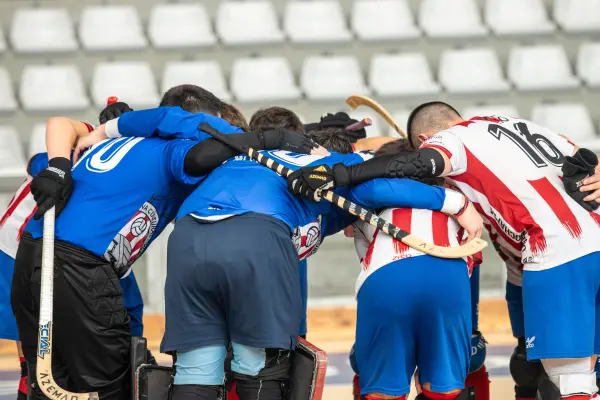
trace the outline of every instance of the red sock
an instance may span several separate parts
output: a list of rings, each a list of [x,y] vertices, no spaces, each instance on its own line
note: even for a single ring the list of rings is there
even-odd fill
[[[353,380],[352,385],[353,383],[353,399],[356,400],[360,400],[360,393],[361,389],[360,388],[360,384],[359,375],[356,375],[355,373]]]
[[[422,393],[428,398],[432,400],[455,400],[458,396],[461,393],[449,394],[445,394],[433,392],[429,391],[425,389],[422,389]]]
[[[26,395],[28,394],[27,373],[27,368],[24,357],[20,357],[19,359],[21,367],[21,375],[18,388],[18,391]]]
[[[236,392],[236,383],[237,382],[233,381],[230,389],[227,394],[227,399],[230,400],[239,400],[239,398]]]
[[[477,400],[490,400],[490,383],[489,376],[486,369],[484,364],[480,369],[476,371],[469,374],[468,375],[465,382],[465,387],[474,386]]]
[[[574,395],[572,396],[564,397],[565,400],[590,400],[592,397],[588,395]]]
[[[392,398],[388,398],[385,400],[405,400],[407,399],[407,395],[403,395],[403,396]],[[382,398],[374,397],[373,397],[369,395],[365,395],[365,400],[383,400]]]
[[[536,400],[535,398],[523,397],[516,397],[515,400]]]

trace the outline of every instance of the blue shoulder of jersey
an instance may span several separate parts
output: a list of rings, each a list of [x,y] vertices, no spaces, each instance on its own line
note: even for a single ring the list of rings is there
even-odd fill
[[[48,167],[48,153],[38,153],[31,157],[28,163],[27,168],[27,172],[29,176],[35,177],[40,172]]]
[[[165,139],[176,138],[201,141],[212,137],[206,133],[199,130],[198,127],[201,123],[205,122],[209,124],[214,128],[226,134],[235,133],[244,133],[241,129],[231,125],[226,121],[218,117],[203,113],[192,113],[185,111],[179,107],[175,107],[163,106],[163,107],[126,113],[122,115],[116,120],[118,122],[106,126],[116,127],[120,136],[146,137],[157,136]]]

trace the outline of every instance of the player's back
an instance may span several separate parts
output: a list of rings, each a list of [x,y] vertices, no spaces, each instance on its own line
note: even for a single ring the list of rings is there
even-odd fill
[[[124,272],[131,263],[140,256],[150,243],[174,217],[184,199],[194,188],[195,179],[190,178],[189,185],[184,184],[183,159],[187,149],[192,146],[193,142],[178,140],[165,140],[153,138],[118,138],[104,141],[95,146],[84,155],[73,168],[72,175],[74,182],[73,192],[68,203],[56,222],[56,235],[58,239],[88,250],[111,261]],[[26,229],[36,238],[42,235],[42,220],[30,222]]]
[[[522,119],[495,116],[491,117],[476,117],[435,135],[426,142],[423,146],[439,148],[451,159],[453,171],[448,178],[473,201],[480,212],[486,216],[499,235],[499,242],[504,246],[509,246],[521,254],[526,269],[543,269],[555,266],[600,249],[597,238],[600,233],[600,214],[589,213],[568,196],[563,185],[561,168],[566,156],[573,155],[575,146],[564,138],[548,129]]]
[[[190,214],[201,219],[214,220],[251,212],[269,215],[283,221],[293,231],[297,227],[306,225],[316,220],[318,216],[328,212],[332,206],[326,201],[314,202],[295,196],[288,191],[286,180],[273,171],[245,156],[239,156],[230,160],[212,172],[183,204],[177,218]],[[346,155],[333,153],[329,156],[299,154],[280,150],[263,151],[263,154],[293,170],[305,166],[324,163],[331,165],[341,162],[351,164],[363,161],[363,155],[357,153]]]
[[[422,209],[404,208],[385,208],[378,216],[429,243],[445,247],[461,245],[459,240],[463,237],[464,231],[455,220],[442,212]],[[410,247],[362,221],[357,221],[354,226],[355,246],[361,262],[361,271],[356,283],[356,294],[368,277],[380,268],[395,261],[426,255],[420,251]]]

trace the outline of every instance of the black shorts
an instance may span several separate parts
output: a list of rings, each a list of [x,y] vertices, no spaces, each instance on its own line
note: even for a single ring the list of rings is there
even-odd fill
[[[169,239],[168,248],[167,277],[165,289],[166,311],[166,329],[161,348],[162,352],[186,350],[209,345],[227,345],[230,341],[253,347],[293,349],[297,339],[302,309],[298,270],[298,255],[292,242],[289,228],[282,221],[262,214],[249,213],[214,222],[204,222],[189,216],[179,220]]]
[[[123,303],[123,298],[119,280],[113,268],[104,260],[84,250],[60,241],[55,241],[53,337],[53,373],[56,381],[62,388],[74,392],[98,391],[101,399],[127,399],[131,398],[130,379],[130,336],[129,317]],[[22,238],[16,256],[11,295],[11,302],[16,319],[24,354],[30,367],[30,376],[35,380],[35,369],[39,315],[42,239],[35,240],[26,232]]]

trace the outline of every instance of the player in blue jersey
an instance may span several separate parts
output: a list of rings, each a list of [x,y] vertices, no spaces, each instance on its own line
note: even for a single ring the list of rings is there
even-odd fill
[[[331,204],[310,202],[293,196],[286,190],[286,182],[270,170],[242,155],[227,162],[212,172],[184,203],[179,212],[175,229],[169,238],[168,271],[165,293],[166,303],[166,329],[161,348],[162,352],[175,352],[177,356],[173,399],[192,397],[203,399],[216,399],[223,390],[224,373],[222,368],[227,344],[233,341],[234,357],[232,366],[237,382],[237,392],[242,400],[263,396],[274,399],[282,398],[289,371],[290,350],[294,348],[300,320],[301,306],[298,278],[298,249],[303,244],[291,237],[295,229],[315,222],[320,233],[321,217],[338,211]],[[452,204],[456,212],[465,205],[463,196],[452,197],[442,188],[436,188],[406,180],[381,180],[369,182],[343,194],[366,207],[410,203],[419,207],[439,209]],[[267,151],[268,156],[293,169],[315,162],[355,164],[365,159],[359,154],[304,155],[283,151]],[[183,116],[177,132],[149,128],[162,137],[181,137],[194,138],[203,134]],[[467,214],[481,222],[473,208],[469,205]],[[175,124],[176,115],[162,115]],[[471,232],[480,229],[465,223]],[[154,121],[159,127],[162,121]]]
[[[38,175],[32,183],[32,191],[39,206],[37,215],[41,217],[45,210],[57,203],[56,237],[55,261],[58,272],[55,281],[55,323],[54,340],[58,362],[56,380],[66,388],[75,392],[97,391],[106,399],[129,398],[129,318],[125,312],[118,278],[126,275],[132,264],[175,216],[182,202],[209,169],[208,164],[218,165],[230,156],[231,149],[211,139],[200,143],[184,140],[162,140],[158,138],[118,138],[104,141],[88,151],[71,170],[69,156],[76,137],[88,134],[79,123],[65,119],[53,119],[48,124],[49,167]],[[31,375],[35,376],[39,284],[42,221],[33,221],[28,224],[17,253],[13,283],[12,302]],[[153,115],[164,113],[166,109],[176,114],[183,111],[176,107],[163,107],[151,112],[141,111],[127,113],[99,128],[110,133],[137,133],[146,128]],[[235,139],[244,138],[253,146],[274,145],[276,149],[291,143],[309,152],[313,144],[303,136],[287,132],[237,134]],[[206,120],[228,133],[241,132],[220,118],[201,113],[195,115],[194,126]],[[200,102],[193,111],[211,111]],[[157,130],[173,128],[166,119]],[[72,186],[72,195],[68,205],[63,203]],[[225,157],[218,161],[219,148],[223,148]],[[168,91],[163,102],[172,102]],[[41,398],[40,388],[36,387],[36,394]],[[190,99],[186,97],[186,108]]]

